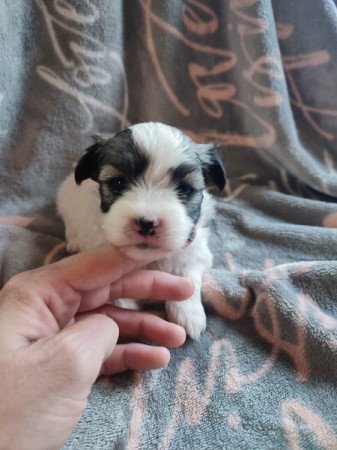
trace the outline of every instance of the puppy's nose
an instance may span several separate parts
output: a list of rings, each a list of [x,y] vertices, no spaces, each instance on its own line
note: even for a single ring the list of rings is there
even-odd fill
[[[138,219],[134,219],[137,227],[137,232],[141,235],[145,237],[146,236],[154,236],[156,232],[156,227],[157,227],[159,223],[157,219],[147,219],[142,217]]]

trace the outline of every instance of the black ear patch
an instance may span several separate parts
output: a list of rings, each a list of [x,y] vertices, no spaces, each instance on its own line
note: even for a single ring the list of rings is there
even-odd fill
[[[98,179],[98,170],[101,157],[100,152],[101,147],[102,149],[102,143],[97,142],[92,145],[86,149],[85,153],[80,159],[75,169],[75,179],[77,184],[79,185],[86,179],[91,178],[95,181],[99,180]]]
[[[202,147],[201,151],[199,154],[201,160],[202,170],[206,186],[211,187],[215,186],[221,191],[225,188],[226,182],[226,176],[224,167],[220,157],[217,151],[215,146],[211,145],[204,145],[202,144],[198,147]]]
[[[111,139],[104,142],[101,138],[88,148],[85,153],[80,159],[75,170],[75,179],[77,184],[81,184],[85,179],[90,178],[96,182],[100,182],[99,177],[101,169],[105,165],[110,165],[116,168],[124,177],[130,181],[134,180],[142,173],[143,173],[148,165],[148,159],[138,146],[133,137],[131,129],[126,129],[114,135]]]

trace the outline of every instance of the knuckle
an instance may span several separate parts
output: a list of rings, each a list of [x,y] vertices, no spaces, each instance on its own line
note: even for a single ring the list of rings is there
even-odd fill
[[[16,300],[22,302],[27,302],[33,297],[36,290],[36,284],[34,274],[35,270],[30,271],[22,272],[15,275],[7,281],[3,288],[2,287],[1,294],[5,297],[7,297],[12,300]]]
[[[76,336],[71,335],[62,336],[58,345],[58,352],[60,356],[66,365],[69,371],[72,370],[72,371],[82,373],[82,372],[86,365],[86,361],[85,354],[81,345],[79,341]]]
[[[1,298],[6,301],[10,302],[17,301],[15,302],[25,303],[30,300],[31,295],[29,291],[25,288],[20,285],[16,280],[10,280],[3,288],[1,291]]]

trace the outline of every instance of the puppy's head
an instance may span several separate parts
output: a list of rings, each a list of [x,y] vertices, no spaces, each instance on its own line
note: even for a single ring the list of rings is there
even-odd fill
[[[119,133],[106,142],[98,142],[89,147],[75,169],[75,178],[78,185],[89,177],[98,183],[101,201],[101,209],[103,213],[103,227],[107,240],[134,258],[143,259],[146,253],[149,257],[160,258],[172,252],[179,251],[189,244],[193,239],[201,214],[204,188],[210,186],[215,186],[222,190],[225,185],[225,172],[212,144],[196,144],[178,129],[159,123],[143,123],[131,127]]]

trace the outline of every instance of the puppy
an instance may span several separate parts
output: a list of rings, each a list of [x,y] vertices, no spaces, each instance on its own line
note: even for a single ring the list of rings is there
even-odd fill
[[[182,302],[166,302],[165,307],[169,320],[184,327],[190,337],[197,339],[206,327],[206,317],[201,301],[202,273],[212,265],[212,256],[208,246],[208,224],[214,212],[214,202],[205,187],[216,186],[220,191],[224,189],[226,179],[223,167],[218,158],[213,144],[196,144],[178,129],[159,123],[150,122],[131,126],[108,140],[94,143],[80,159],[75,170],[60,186],[57,198],[58,210],[64,221],[68,252],[77,252],[93,248],[107,242],[112,244],[132,258],[141,260],[151,258],[157,261],[151,268],[190,278],[194,281],[196,289],[192,297]],[[120,306],[135,308],[134,301],[124,299],[119,302]]]

